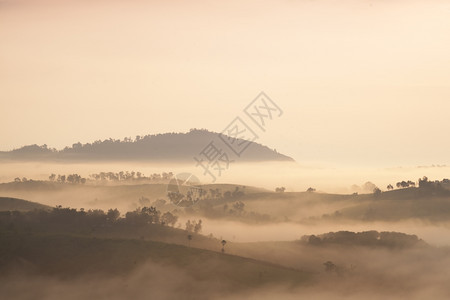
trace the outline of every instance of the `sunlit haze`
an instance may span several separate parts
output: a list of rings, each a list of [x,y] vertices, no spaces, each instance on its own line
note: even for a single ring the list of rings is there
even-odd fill
[[[0,150],[4,151],[30,144],[43,144],[60,149],[79,141],[85,143],[103,139],[169,132],[184,132],[192,128],[204,128],[221,132],[262,89],[284,110],[283,116],[271,124],[258,141],[292,157],[297,161],[387,167],[447,164],[450,142],[447,138],[450,89],[450,38],[450,3],[446,1],[202,1],[24,1],[4,0],[0,2],[0,127]]]

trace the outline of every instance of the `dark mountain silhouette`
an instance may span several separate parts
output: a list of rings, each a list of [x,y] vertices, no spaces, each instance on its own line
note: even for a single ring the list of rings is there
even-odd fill
[[[237,162],[252,161],[294,161],[293,159],[276,151],[255,142],[251,142],[245,150],[238,156],[219,138],[219,134],[206,130],[193,129],[186,133],[169,133],[153,135],[138,136],[134,139],[128,138],[121,140],[109,139],[86,144],[76,143],[69,147],[59,150],[48,148],[47,145],[40,146],[36,145],[30,145],[10,151],[4,152],[0,152],[0,159],[7,160],[146,160],[169,161],[177,162],[184,161],[193,161],[194,157],[202,158],[200,154],[212,141],[214,146],[228,154],[229,159]],[[247,141],[238,139],[235,143],[245,142]]]

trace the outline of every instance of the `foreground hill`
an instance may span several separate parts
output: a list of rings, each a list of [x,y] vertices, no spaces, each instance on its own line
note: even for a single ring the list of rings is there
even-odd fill
[[[376,299],[368,297],[375,292],[383,291],[377,299],[424,299],[426,297],[412,298],[426,285],[439,293],[425,299],[447,299],[450,294],[445,277],[450,261],[449,248],[438,248],[427,245],[416,236],[395,232],[380,232],[374,231],[356,232],[344,231],[305,236],[299,241],[286,242],[226,243],[225,253],[219,253],[222,240],[208,237],[163,225],[155,211],[143,210],[126,215],[122,218],[113,212],[83,211],[57,207],[50,211],[12,212],[0,212],[0,290],[4,298],[15,299],[242,299]],[[324,290],[330,294],[319,297]],[[204,247],[215,250],[209,252]]]
[[[67,160],[71,161],[75,160],[98,161],[110,160],[125,161],[142,160],[159,161],[182,162],[192,162],[194,157],[199,155],[212,141],[215,146],[228,154],[230,160],[237,158],[230,148],[219,138],[219,134],[205,130],[192,130],[187,133],[170,133],[154,135],[148,135],[134,139],[115,140],[111,139],[84,144],[78,143],[72,145],[61,150],[49,149],[46,145],[42,146],[34,145],[27,146],[7,152],[0,152],[0,159],[9,160]],[[249,145],[239,158],[239,161],[293,161],[293,159],[267,147],[251,141]],[[243,140],[236,140],[236,143],[247,142]]]
[[[23,266],[28,266],[29,271],[51,275],[60,275],[64,277],[71,277],[89,272],[102,273],[125,274],[149,260],[185,269],[196,279],[211,279],[227,281],[239,285],[252,286],[274,282],[288,281],[292,283],[303,282],[309,277],[307,273],[252,259],[179,245],[150,241],[127,239],[109,239],[93,238],[65,235],[2,235],[0,244],[2,256],[0,262],[1,268]],[[258,276],[260,272],[264,273],[263,277]]]
[[[293,286],[305,283],[311,279],[311,274],[252,259],[184,246],[155,242],[125,239],[104,239],[68,236],[35,236],[30,235],[20,236],[0,236],[0,265],[2,281],[10,288],[18,283],[13,274],[21,273],[20,280],[26,282],[38,279],[44,291],[46,287],[45,280],[59,280],[48,285],[56,286],[73,285],[79,284],[76,292],[86,294],[79,298],[98,299],[90,293],[108,294],[104,289],[108,286],[118,292],[127,294],[127,298],[134,294],[140,294],[143,299],[210,299],[225,295],[231,295],[245,291],[276,285]],[[26,294],[22,289],[11,292],[14,297]],[[98,287],[93,291],[89,291],[92,281]],[[51,290],[46,292],[54,296],[56,291]],[[40,295],[47,299],[48,295]],[[99,286],[103,291],[97,291]],[[40,289],[37,294],[43,293]]]

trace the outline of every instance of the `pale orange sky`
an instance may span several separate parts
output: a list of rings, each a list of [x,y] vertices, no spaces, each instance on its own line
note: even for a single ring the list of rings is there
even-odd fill
[[[284,111],[284,116],[270,123],[266,133],[261,133],[258,141],[300,161],[332,162],[361,165],[396,165],[449,164],[450,98],[450,1],[444,1],[207,1],[54,1],[0,0],[0,150],[8,150],[28,144],[46,144],[57,149],[79,141],[84,143],[100,139],[187,130],[194,127],[220,131],[263,89]]]

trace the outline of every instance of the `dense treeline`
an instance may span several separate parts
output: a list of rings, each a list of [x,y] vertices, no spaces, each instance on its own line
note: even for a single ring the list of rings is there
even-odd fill
[[[167,196],[171,202],[177,205],[182,206],[190,206],[196,203],[201,200],[216,203],[227,200],[241,197],[245,195],[245,187],[244,185],[241,190],[237,185],[233,191],[228,191],[222,192],[222,190],[217,188],[215,189],[206,189],[199,187],[192,186],[188,187],[185,191],[181,191],[179,188],[172,184],[169,184],[169,190]],[[173,189],[176,191],[169,191]]]
[[[12,211],[6,211],[0,212],[0,232],[39,232],[89,234],[99,230],[103,232],[113,231],[120,228],[125,229],[142,228],[146,227],[151,229],[154,225],[175,227],[179,217],[170,212],[162,213],[154,207],[143,207],[127,213],[122,217],[120,212],[116,209],[110,209],[106,212],[99,209],[84,210],[84,209],[65,208],[58,206],[50,210],[35,210],[26,212]],[[195,233],[201,232],[201,221],[200,226]],[[190,227],[186,230],[191,231]]]
[[[400,248],[409,247],[417,245],[427,245],[415,235],[409,235],[404,233],[394,232],[386,232],[370,231],[360,232],[340,231],[338,232],[334,232],[318,235],[306,235],[301,238],[301,241],[309,245],[322,246],[333,244],[348,245],[371,246],[381,246],[393,248]]]
[[[429,177],[424,176],[424,177],[418,179],[417,183],[410,180],[405,181],[405,180],[396,183],[395,186],[400,189],[403,188],[407,188],[419,186],[417,187],[421,188],[432,188],[437,189],[441,188],[445,185],[446,185],[450,184],[450,180],[445,178],[441,181],[437,180],[431,181],[427,178]],[[388,190],[393,190],[394,186],[390,184],[387,187]]]
[[[252,211],[246,211],[244,202],[239,200],[245,196],[245,185],[241,188],[237,186],[232,190],[223,191],[220,189],[206,189],[195,187],[191,187],[183,193],[178,191],[172,192],[168,192],[168,197],[171,203],[172,203],[185,208],[184,212],[189,215],[197,215],[213,219],[219,219],[223,218],[236,220],[249,223],[262,223],[275,220],[270,215],[257,213]]]
[[[80,175],[76,173],[70,174],[56,174],[52,173],[48,178],[49,181],[54,182],[62,183],[81,184],[85,184],[90,182],[101,183],[113,182],[130,183],[166,183],[172,179],[174,175],[172,172],[153,173],[153,174],[147,176],[141,172],[129,171],[122,171],[118,172],[103,172],[95,173],[88,176],[91,178],[85,178]],[[31,182],[35,180],[24,177],[15,177],[14,182]]]
[[[132,172],[126,171],[115,172],[103,172],[91,174],[89,177],[96,181],[114,181],[118,182],[131,181],[145,181],[162,182],[166,182],[170,180],[175,175],[171,172],[155,173],[147,176],[140,172],[130,171]]]

